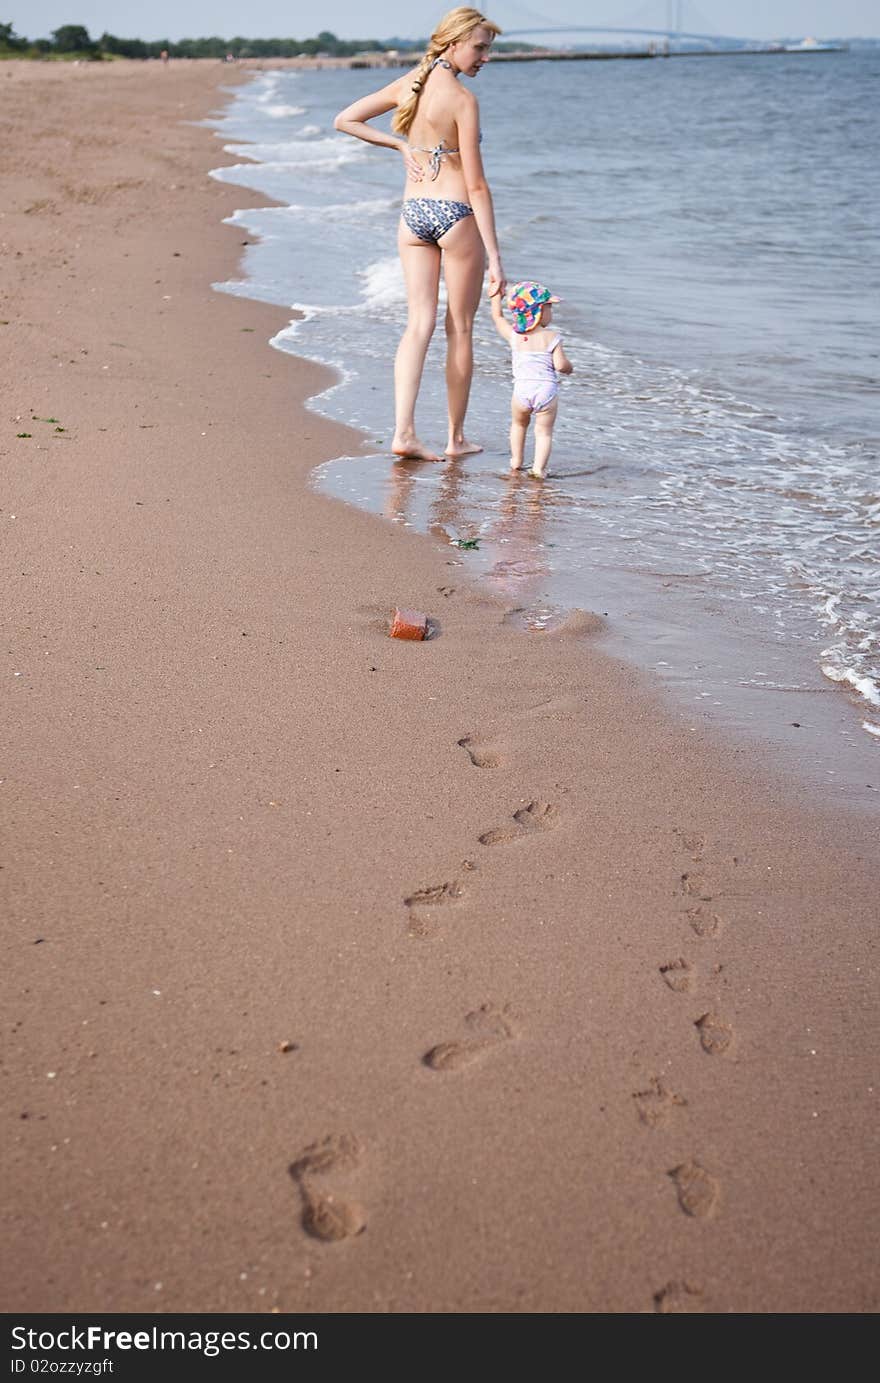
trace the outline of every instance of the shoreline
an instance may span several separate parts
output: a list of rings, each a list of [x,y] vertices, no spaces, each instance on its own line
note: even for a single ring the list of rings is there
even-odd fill
[[[19,383],[2,450],[12,478],[8,555],[13,740],[4,753],[10,1047],[5,1309],[20,1311],[874,1311],[878,1301],[869,1224],[876,1205],[861,1162],[873,1127],[870,956],[879,872],[868,817],[802,806],[791,786],[659,705],[633,670],[590,649],[590,619],[573,620],[540,649],[504,626],[504,605],[462,579],[446,550],[309,491],[304,479],[317,460],[362,447],[362,437],[303,407],[330,372],[265,348],[281,310],[210,289],[237,268],[236,232],[215,234],[238,190],[208,178],[217,141],[196,123],[216,107],[228,69],[209,63],[164,71],[76,71],[7,77],[15,185],[4,231],[20,270],[3,297]],[[386,622],[395,603],[427,609],[439,634],[420,646],[390,642]],[[309,1199],[324,1194],[354,1207],[339,1242],[309,1232]]]

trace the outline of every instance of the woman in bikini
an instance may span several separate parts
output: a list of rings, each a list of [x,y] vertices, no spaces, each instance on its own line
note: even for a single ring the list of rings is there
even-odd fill
[[[472,333],[488,255],[489,293],[504,291],[504,275],[497,243],[492,200],[481,162],[478,102],[458,80],[461,75],[475,77],[489,59],[490,44],[501,29],[474,9],[461,7],[448,12],[434,31],[423,59],[415,69],[342,111],[334,121],[336,129],[402,154],[406,177],[398,241],[408,300],[408,321],[395,358],[395,430],[391,451],[398,457],[426,460],[443,459],[420,442],[415,431],[415,406],[427,350],[436,323],[441,258],[447,293],[447,385],[449,430],[445,456],[459,458],[482,449],[464,438],[464,423],[471,383],[473,360]],[[394,109],[391,135],[371,127],[367,121]]]

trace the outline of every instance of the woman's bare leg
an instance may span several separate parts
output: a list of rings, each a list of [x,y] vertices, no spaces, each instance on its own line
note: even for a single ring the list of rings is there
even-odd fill
[[[419,442],[415,428],[415,408],[428,346],[436,323],[441,253],[438,248],[415,237],[401,221],[398,245],[406,286],[408,303],[408,321],[396,354],[394,371],[395,393],[395,431],[391,447],[393,453],[401,457],[437,461],[443,458]]]
[[[485,268],[485,250],[474,220],[471,215],[458,222],[442,239],[445,278],[447,293],[446,331],[447,335],[447,357],[446,374],[449,420],[449,437],[446,449],[446,456],[458,457],[482,450],[480,446],[466,441],[464,434],[464,422],[470,393],[473,365],[473,325],[480,298]]]

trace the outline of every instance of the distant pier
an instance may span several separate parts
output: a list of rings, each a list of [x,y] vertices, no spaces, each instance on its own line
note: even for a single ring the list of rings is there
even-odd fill
[[[492,54],[491,63],[554,61],[558,62],[640,60],[675,58],[702,58],[743,56],[820,55],[848,51],[848,45],[796,45],[773,47],[697,49],[674,50],[658,44],[640,50],[635,48],[582,51],[544,49],[526,52],[496,52]],[[268,68],[327,69],[389,69],[415,66],[421,61],[422,53],[370,52],[344,57],[323,55],[283,58],[262,57],[240,58],[236,60],[239,66],[263,70]]]

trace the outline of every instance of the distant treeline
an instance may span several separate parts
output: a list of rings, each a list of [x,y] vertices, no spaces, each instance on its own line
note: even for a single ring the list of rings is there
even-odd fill
[[[323,31],[313,38],[298,40],[294,38],[246,38],[239,36],[230,39],[215,36],[181,40],[176,42],[166,39],[151,41],[121,38],[106,32],[94,41],[85,26],[68,24],[53,31],[50,38],[28,39],[17,35],[10,23],[0,23],[0,56],[81,58],[99,60],[118,56],[139,59],[159,58],[164,55],[174,58],[234,58],[315,56],[350,57],[360,53],[423,50],[428,40],[391,39],[383,42],[375,39],[341,40],[331,32]],[[509,44],[505,48],[526,48],[531,45]]]

